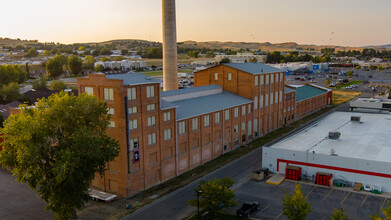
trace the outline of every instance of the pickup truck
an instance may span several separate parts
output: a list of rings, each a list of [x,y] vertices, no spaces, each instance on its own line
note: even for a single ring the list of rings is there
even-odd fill
[[[260,203],[258,202],[246,202],[248,203],[243,203],[243,204],[240,209],[239,208],[236,212],[236,215],[242,217],[247,217],[247,218],[251,216],[255,212],[260,210]]]

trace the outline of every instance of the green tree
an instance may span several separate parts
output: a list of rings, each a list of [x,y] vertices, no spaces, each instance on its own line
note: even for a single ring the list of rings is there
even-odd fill
[[[350,70],[347,74],[348,78],[352,78],[353,74],[352,70],[351,72]]]
[[[70,71],[73,75],[79,75],[82,70],[82,62],[81,58],[73,54],[68,57],[68,67]]]
[[[221,59],[219,63],[221,64],[225,63],[229,63],[232,61],[228,58],[225,58]]]
[[[370,70],[376,70],[377,68],[377,66],[373,65],[371,65],[370,68]]]
[[[121,55],[127,55],[128,54],[128,50],[126,49],[122,49],[121,51]]]
[[[194,189],[195,193],[202,191],[200,195],[199,203],[201,208],[207,209],[209,212],[213,213],[227,208],[234,207],[238,204],[235,198],[235,190],[229,189],[237,182],[229,177],[226,177],[221,179],[216,179],[208,181],[201,181],[198,188]],[[198,203],[197,199],[192,199],[188,201],[189,205],[197,207]]]
[[[25,55],[23,56],[28,57],[37,57],[39,53],[38,53],[36,49],[29,49]]]
[[[103,65],[99,64],[95,66],[94,71],[97,72],[103,72],[104,70],[104,69]]]
[[[110,49],[106,47],[103,47],[100,51],[100,55],[111,55],[112,53]]]
[[[14,82],[12,82],[7,85],[3,85],[1,89],[0,90],[0,104],[7,104],[14,101],[18,100],[22,98],[22,96],[19,91],[19,87],[20,88],[18,84]]]
[[[46,69],[49,74],[49,76],[55,79],[59,77],[64,73],[64,69],[66,69],[65,65],[69,62],[67,62],[67,57],[66,57],[63,55],[57,55],[57,56],[48,61],[46,65]]]
[[[83,46],[81,46],[77,49],[80,51],[84,51],[85,49],[85,47]]]
[[[200,51],[195,50],[197,51],[190,51],[189,50],[188,55],[193,58],[198,58],[199,52]]]
[[[311,204],[306,201],[307,197],[304,197],[300,185],[296,185],[295,190],[295,192],[290,195],[286,194],[284,198],[283,199],[283,215],[287,216],[288,219],[293,220],[305,220],[307,215],[312,211],[312,209]]]
[[[118,141],[108,137],[106,131],[110,117],[107,113],[107,104],[85,93],[79,96],[69,95],[64,92],[52,95],[47,99],[40,99],[35,108],[22,108],[18,114],[10,116],[6,121],[4,128],[1,130],[4,135],[3,149],[0,153],[0,163],[17,176],[17,180],[22,183],[27,183],[47,204],[47,208],[55,213],[56,219],[64,219],[75,218],[75,209],[80,209],[88,199],[88,189],[92,181],[97,174],[103,175],[107,162],[111,161],[119,154]]]
[[[38,80],[34,80],[32,83],[33,90],[34,89],[47,88],[47,80],[45,76],[43,76]]]
[[[102,62],[111,61],[111,58],[107,57],[101,57],[100,60]]]
[[[85,57],[85,62],[87,65],[88,69],[93,70],[94,68],[94,64],[96,61],[96,60],[93,56],[89,55]]]
[[[360,68],[361,70],[361,66],[359,65],[355,67],[355,68],[359,70]]]
[[[50,55],[50,51],[46,50],[44,50],[43,55],[47,57],[48,56]]]
[[[383,208],[381,209],[382,213],[385,217],[380,216],[380,214],[378,213],[374,216],[369,216],[371,220],[391,220],[391,206],[389,201],[387,204],[387,207],[383,209]]]
[[[50,84],[50,89],[53,90],[63,90],[67,88],[67,87],[64,82],[60,81],[57,81],[53,80]]]
[[[121,56],[115,56],[113,59],[113,61],[121,61],[127,59],[125,57]]]
[[[330,84],[331,83],[330,79],[326,79],[325,82],[326,84]]]
[[[383,68],[384,67],[379,65],[377,68],[378,68],[379,72],[382,72]]]
[[[29,76],[29,66],[27,62],[25,64],[25,70],[28,76]]]
[[[333,214],[329,217],[333,220],[348,220],[348,216],[344,214],[344,209],[342,206],[340,210],[334,209],[334,210]]]

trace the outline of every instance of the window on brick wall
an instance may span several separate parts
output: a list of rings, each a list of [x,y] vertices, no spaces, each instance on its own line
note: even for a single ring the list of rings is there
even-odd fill
[[[205,115],[204,118],[204,127],[209,127],[210,123],[210,116],[209,115]]]
[[[228,73],[228,81],[231,81],[232,79],[232,74],[230,73]]]
[[[274,83],[274,74],[271,74],[270,77],[270,82],[271,84]]]
[[[170,121],[171,119],[171,112],[165,112],[164,115],[164,121]]]
[[[138,128],[138,124],[137,119],[133,119],[135,120],[130,120],[129,123],[129,128],[130,130],[137,129]]]
[[[229,120],[230,117],[230,113],[229,115],[230,111],[229,110],[225,110],[225,120]]]
[[[239,108],[237,107],[235,108],[234,109],[234,118],[237,118],[239,114]]]
[[[104,88],[104,100],[108,101],[112,101],[114,100],[113,93],[113,89],[111,88]]]
[[[263,101],[264,97],[262,94],[260,97],[259,107],[262,108],[263,108],[263,103],[264,105]]]
[[[94,95],[93,88],[94,87],[84,87],[85,93],[86,93],[90,95]]]
[[[270,93],[270,105],[272,105],[274,101],[274,93]]]
[[[113,121],[109,121],[108,127],[111,128],[115,128],[115,122]]]
[[[147,111],[151,111],[155,110],[155,104],[151,104],[147,105]]]
[[[258,96],[255,96],[254,101],[254,108],[257,109],[258,107]]]
[[[258,76],[253,77],[255,78],[255,86],[258,86],[258,79],[259,81]]]
[[[252,133],[252,121],[248,121],[248,134],[251,135]]]
[[[154,97],[155,96],[154,87],[155,86],[147,86],[146,88],[147,94],[147,98]]]
[[[243,132],[246,128],[245,122],[242,122],[241,129]]]
[[[129,151],[134,151],[132,150],[137,149],[139,148],[138,141],[139,141],[138,138],[133,138],[129,140],[131,141],[130,142]]]
[[[261,75],[260,82],[261,80],[260,84],[263,85],[264,85],[264,75]]]
[[[252,104],[248,104],[248,112],[249,114],[252,113]]]
[[[128,108],[129,115],[130,114],[138,113],[137,112],[137,107],[132,107]]]
[[[238,128],[239,130],[238,125],[234,125],[234,131],[233,129],[234,133],[237,133],[239,131]]]
[[[156,133],[150,133],[152,134],[148,134],[148,145],[151,145],[156,144]]]
[[[218,123],[220,123],[220,112],[216,112],[215,115],[215,121],[216,125]]]
[[[268,100],[269,97],[267,93],[265,96],[265,106],[268,106],[269,105]]]
[[[136,88],[134,87],[130,88],[127,88],[128,101],[129,100],[135,100],[136,98]]]
[[[217,81],[218,79],[218,73],[215,73],[214,76],[214,80]]]
[[[192,130],[197,130],[198,128],[198,118],[193,118],[192,121]]]
[[[242,112],[241,110],[242,115],[245,115],[246,113],[246,106],[244,104],[242,107]]]
[[[165,141],[170,140],[171,140],[171,129],[168,129],[164,130],[164,140],[167,140]]]
[[[186,132],[185,121],[180,122],[178,123],[179,131],[179,135],[185,134]]]
[[[107,110],[107,114],[114,115],[114,108],[108,108]]]
[[[268,85],[269,83],[269,75],[266,75],[265,80],[266,78],[266,80],[265,84]]]
[[[156,125],[156,117],[155,116],[152,116],[148,117],[147,121],[148,119],[148,126],[152,126]]]

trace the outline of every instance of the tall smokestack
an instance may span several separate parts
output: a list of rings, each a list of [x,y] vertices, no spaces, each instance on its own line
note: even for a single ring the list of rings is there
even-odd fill
[[[176,19],[175,0],[162,0],[162,5],[163,11],[162,9],[163,21],[163,87],[164,91],[173,90],[179,89],[178,88],[177,61],[177,50],[176,27]]]

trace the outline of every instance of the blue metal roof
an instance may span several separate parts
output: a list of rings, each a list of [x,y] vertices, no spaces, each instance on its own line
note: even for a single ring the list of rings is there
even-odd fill
[[[296,90],[296,102],[300,101],[313,97],[326,93],[328,92],[326,91],[312,86],[306,85],[295,88],[297,89]]]
[[[284,92],[287,93],[296,91],[296,90],[286,86],[284,88]]]
[[[150,77],[140,73],[133,72],[129,72],[125,74],[122,74],[106,75],[107,80],[108,79],[118,79],[123,80],[125,86],[126,85],[138,85],[143,84],[160,83],[160,80]]]
[[[214,85],[216,84],[212,85],[209,85],[197,87],[193,87],[189,88],[181,89],[166,91],[162,91],[161,93],[161,97],[166,97],[171,96],[182,95],[184,94],[196,92],[209,90],[214,89],[216,89],[223,88],[218,85]]]
[[[255,75],[256,74],[261,74],[279,72],[285,72],[285,71],[268,65],[261,63],[225,63],[227,64],[222,64],[224,65],[250,73]]]
[[[174,104],[173,104],[170,102],[168,102],[162,99],[160,99],[160,107],[163,111],[165,109],[174,108],[178,106]]]
[[[194,117],[201,115],[210,113],[241,105],[250,103],[254,102],[251,100],[226,91],[221,92],[223,93],[218,94],[200,97],[191,99],[187,99],[174,102],[171,103],[177,106],[176,120],[181,120]]]

